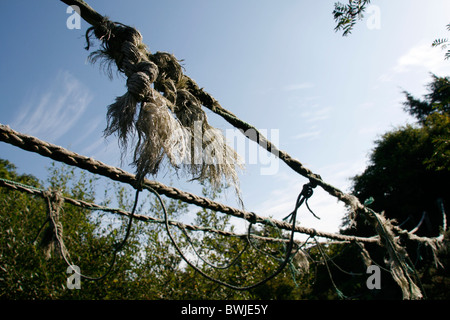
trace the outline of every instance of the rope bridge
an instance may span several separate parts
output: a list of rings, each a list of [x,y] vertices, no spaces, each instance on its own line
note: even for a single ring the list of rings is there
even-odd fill
[[[435,251],[442,239],[447,227],[443,208],[443,227],[441,236],[433,238],[425,238],[401,229],[383,216],[370,209],[356,198],[323,181],[321,177],[307,168],[299,161],[275,146],[255,128],[224,108],[209,94],[197,85],[195,81],[183,73],[178,61],[173,55],[159,52],[152,54],[142,42],[142,36],[136,29],[110,20],[98,13],[82,0],[60,0],[65,4],[78,6],[82,18],[92,26],[86,32],[87,50],[91,44],[91,37],[96,37],[102,44],[101,49],[90,54],[91,61],[102,60],[109,66],[114,65],[127,76],[127,92],[108,107],[108,126],[105,131],[105,135],[117,134],[122,147],[126,148],[130,134],[137,133],[138,139],[135,147],[133,164],[136,168],[136,175],[25,134],[20,133],[0,123],[0,140],[20,148],[87,171],[130,185],[136,189],[136,199],[132,212],[104,207],[74,199],[67,198],[5,180],[0,180],[0,186],[42,196],[48,200],[49,212],[55,211],[50,195],[60,201],[86,208],[111,212],[130,217],[128,231],[133,219],[164,224],[169,237],[180,255],[189,265],[206,278],[236,290],[246,290],[266,282],[277,275],[292,262],[294,247],[299,251],[303,245],[294,239],[295,232],[305,234],[317,241],[316,236],[344,243],[357,243],[361,248],[361,254],[366,258],[368,253],[364,250],[363,243],[375,243],[385,248],[388,256],[388,265],[393,278],[401,288],[404,299],[418,299],[423,297],[422,292],[412,279],[406,249],[399,244],[399,236],[428,245]],[[294,211],[281,221],[260,216],[255,213],[235,208],[147,179],[147,174],[154,174],[158,171],[160,163],[166,159],[177,169],[176,160],[185,156],[192,160],[196,156],[191,150],[193,122],[200,122],[202,129],[213,132],[210,141],[225,155],[223,163],[204,164],[190,163],[181,168],[198,180],[209,182],[212,188],[216,188],[223,179],[235,186],[238,195],[238,183],[235,168],[238,164],[236,153],[223,143],[219,132],[208,124],[202,105],[238,129],[248,138],[287,164],[291,169],[309,180],[305,185],[297,200]],[[237,287],[212,278],[190,262],[177,245],[170,232],[169,224],[184,230],[201,231],[242,238],[251,243],[251,239],[287,243],[286,255],[275,272],[267,278],[249,286]],[[325,232],[296,225],[296,211],[312,195],[315,187],[319,187],[349,207],[353,216],[362,215],[372,226],[378,236],[365,238]],[[184,224],[176,221],[169,221],[161,195],[248,221],[250,225],[247,235]],[[156,195],[161,204],[165,218],[161,220],[134,213],[139,194],[143,188]],[[290,232],[290,239],[262,237],[251,234],[250,227],[256,223],[273,226]],[[55,220],[54,230],[62,252],[64,248],[61,233]]]

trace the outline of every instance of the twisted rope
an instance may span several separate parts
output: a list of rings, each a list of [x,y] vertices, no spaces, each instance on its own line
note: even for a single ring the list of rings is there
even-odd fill
[[[68,197],[62,196],[64,202],[84,209],[101,211],[121,215],[127,217],[131,216],[131,212],[118,208],[112,208],[103,206],[77,199],[73,199]],[[219,235],[239,238],[244,240],[248,239],[249,234],[239,234],[223,230],[220,230],[208,227],[203,227],[195,225],[186,224],[178,221],[169,220],[169,225],[177,227],[182,230],[208,232],[215,233]],[[0,186],[37,196],[44,197],[45,190],[6,179],[0,178]],[[161,224],[165,223],[164,219],[159,219],[149,216],[135,213],[133,216],[135,220],[138,220],[144,222]],[[287,239],[267,237],[251,234],[250,237],[262,241],[283,243],[288,241]],[[301,243],[301,241],[296,240],[296,243]],[[343,241],[346,243],[350,241]]]
[[[6,126],[0,124],[0,140],[17,146],[25,150],[32,151],[51,158],[110,178],[119,181],[128,183],[134,187],[136,180],[135,176],[118,168],[108,166],[91,158],[84,157],[60,147],[40,140],[34,137],[18,133]],[[275,226],[284,230],[288,225],[292,232],[299,232],[307,234],[313,237],[318,236],[343,241],[362,243],[379,242],[380,237],[364,238],[319,232],[313,229],[304,228],[271,219],[264,219],[254,214],[218,204],[211,200],[186,193],[174,188],[168,187],[156,182],[145,179],[142,187],[154,193],[158,192],[150,186],[153,185],[166,193],[169,197],[180,200],[185,199],[190,199],[191,203],[207,208],[229,214],[245,219],[251,223],[260,223]],[[405,298],[419,298],[421,294],[419,289],[410,278],[407,271],[408,267],[406,263],[407,257],[405,250],[398,243],[392,232],[395,228],[386,220],[373,212],[374,216],[377,221],[378,233],[383,235],[384,243],[391,256],[390,262],[391,274],[403,289]],[[430,244],[436,244],[443,239],[442,235],[434,239],[416,237],[415,234],[406,232],[404,235],[408,236],[411,240],[421,241]],[[33,194],[39,194],[40,190],[31,186],[28,190],[23,184],[15,184],[14,189],[25,190]],[[295,211],[309,197],[298,197]],[[72,200],[72,203],[93,207],[97,206],[85,202]],[[312,196],[307,184],[303,189],[302,195]],[[103,278],[111,269],[105,275],[98,278],[93,278],[82,275],[83,277],[94,280]],[[7,185],[8,183],[1,179],[0,184]],[[446,227],[446,221],[444,217],[444,231]],[[165,220],[166,226],[171,223]],[[442,211],[444,216],[446,212]],[[237,286],[235,289],[240,290]]]
[[[59,146],[44,141],[32,136],[20,133],[7,126],[0,124],[0,141],[14,145],[24,150],[37,153],[48,158],[68,164],[111,179],[117,181],[128,184],[135,188],[137,180],[136,176],[119,168],[107,165],[99,161],[76,153]],[[274,225],[278,228],[291,231],[292,225],[286,222],[262,217],[254,213],[231,207],[200,196],[177,189],[152,180],[144,179],[142,183],[142,188],[149,190],[150,188],[165,196],[204,208],[223,213],[254,223],[258,223],[266,225]],[[374,243],[379,241],[378,237],[367,238],[361,237],[356,237],[319,231],[312,228],[308,228],[300,226],[295,226],[295,232],[327,238],[342,241],[358,241],[366,243]]]
[[[47,209],[47,217],[46,222],[48,222],[48,227],[44,230],[44,234],[40,245],[44,248],[44,252],[47,259],[50,259],[51,253],[57,251],[62,258],[68,255],[68,252],[63,240],[63,227],[60,221],[60,214],[64,200],[60,192],[58,191],[43,191],[42,196],[46,199]]]

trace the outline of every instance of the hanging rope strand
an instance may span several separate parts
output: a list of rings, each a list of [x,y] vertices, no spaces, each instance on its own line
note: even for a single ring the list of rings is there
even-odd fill
[[[170,240],[175,248],[179,254],[187,264],[204,277],[212,281],[222,285],[229,288],[236,290],[241,291],[249,290],[257,287],[265,283],[275,277],[282,272],[285,267],[290,261],[291,256],[294,243],[295,225],[295,220],[296,212],[294,215],[291,234],[290,239],[287,250],[285,259],[279,266],[276,271],[269,276],[258,282],[252,285],[239,287],[214,278],[207,274],[196,266],[185,256],[183,252],[180,248],[172,235],[168,221],[168,214],[163,201],[161,197],[154,189],[149,190],[156,196],[160,203],[163,210],[165,222],[166,230]]]
[[[228,269],[235,264],[238,260],[248,248],[249,247],[249,243],[248,238],[246,242],[246,243],[244,247],[231,261],[224,265],[216,265],[210,262],[203,257],[198,251],[195,247],[195,246],[191,238],[187,232],[185,228],[180,228],[183,233],[186,237],[194,252],[198,258],[209,266],[215,269],[221,269],[223,270]]]

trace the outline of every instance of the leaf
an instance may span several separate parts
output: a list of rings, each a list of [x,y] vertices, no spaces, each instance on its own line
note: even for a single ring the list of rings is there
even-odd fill
[[[444,39],[435,39],[432,44],[433,47],[441,46],[446,44],[448,41],[448,39],[446,38]]]

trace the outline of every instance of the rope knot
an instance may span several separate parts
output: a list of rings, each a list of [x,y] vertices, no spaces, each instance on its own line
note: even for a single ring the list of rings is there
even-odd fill
[[[158,72],[158,68],[156,64],[150,61],[142,61],[136,64],[136,69],[140,72],[142,72],[148,75],[151,83],[155,82],[158,76],[159,70]]]
[[[151,90],[151,80],[148,74],[139,71],[132,74],[127,80],[127,84],[128,92],[134,95],[138,101],[143,101],[149,94]]]
[[[312,183],[311,182],[306,184],[305,184],[302,189],[302,192],[301,192],[304,197],[304,198],[308,199],[309,198],[313,195],[313,188],[314,188],[317,186]]]
[[[183,72],[182,67],[179,62],[174,55],[164,52],[156,52],[156,53],[148,56],[150,60],[156,63],[161,71],[160,74],[160,78],[158,82],[163,82],[166,80],[170,79],[176,83],[178,83],[183,77]]]
[[[128,61],[131,65],[137,63],[142,59],[142,55],[141,51],[137,45],[131,41],[127,41],[129,40],[123,42],[121,49],[121,53],[123,54],[126,59],[123,60],[130,60]]]
[[[117,132],[121,146],[126,147],[130,134],[137,133],[138,138],[134,151],[133,164],[137,170],[136,175],[141,179],[147,174],[156,174],[163,160],[167,159],[173,168],[187,171],[192,175],[194,180],[207,181],[216,191],[222,183],[222,179],[234,186],[240,202],[237,168],[244,167],[235,151],[227,145],[221,131],[210,126],[200,100],[187,89],[188,78],[183,75],[183,68],[173,54],[159,52],[151,54],[143,43],[141,33],[134,28],[118,23],[113,23],[106,19],[87,33],[87,39],[91,32],[102,41],[101,48],[90,55],[91,60],[103,59],[108,62],[107,66],[114,62],[120,71],[127,76],[126,86],[128,91],[108,106],[107,117],[107,127],[104,132],[106,137]],[[203,132],[208,133],[207,140],[201,141],[203,148],[209,147],[209,141],[215,144],[209,155],[210,159],[199,164],[196,157],[190,157],[193,154],[191,140],[194,135],[194,123],[201,120]],[[184,159],[191,160],[190,165],[184,165]],[[135,116],[139,106],[139,115]],[[219,150],[225,150],[221,153],[219,158]]]

